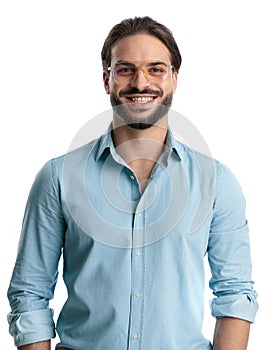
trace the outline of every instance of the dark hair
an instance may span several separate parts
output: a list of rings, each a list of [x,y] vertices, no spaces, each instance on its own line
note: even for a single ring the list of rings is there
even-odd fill
[[[118,24],[115,25],[110,31],[105,41],[102,49],[101,54],[103,68],[106,72],[111,63],[111,54],[112,46],[119,40],[123,38],[131,35],[135,35],[140,33],[147,34],[154,36],[160,40],[168,49],[170,51],[171,59],[171,63],[177,73],[181,65],[182,58],[179,49],[171,31],[164,25],[158,22],[147,16],[142,17],[138,17],[130,18],[123,20]]]

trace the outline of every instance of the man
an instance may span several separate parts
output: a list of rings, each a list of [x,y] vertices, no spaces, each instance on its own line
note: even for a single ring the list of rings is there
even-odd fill
[[[15,345],[22,350],[50,350],[50,338],[55,337],[55,328],[49,303],[53,297],[57,276],[58,262],[63,251],[63,276],[68,292],[68,298],[60,313],[56,327],[60,340],[55,349],[96,350],[126,349],[157,350],[215,349],[242,350],[247,348],[250,324],[254,319],[258,307],[251,277],[251,259],[244,199],[239,185],[229,169],[215,160],[192,150],[177,139],[169,127],[168,117],[173,95],[176,89],[181,58],[176,42],[168,28],[148,17],[123,20],[111,29],[105,41],[102,52],[104,86],[112,105],[112,122],[105,134],[82,147],[46,163],[37,176],[30,192],[26,208],[17,259],[8,292],[11,308],[8,318]],[[210,284],[215,296],[211,305],[212,315],[217,318],[212,344],[202,334],[204,294],[204,258],[207,253],[212,273]]]

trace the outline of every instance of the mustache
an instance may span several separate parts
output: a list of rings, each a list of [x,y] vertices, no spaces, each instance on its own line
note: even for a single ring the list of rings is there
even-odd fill
[[[126,95],[137,94],[139,95],[144,94],[148,94],[160,97],[164,96],[162,95],[164,94],[160,91],[149,89],[140,90],[136,88],[132,87],[134,88],[132,88],[125,90],[121,90],[119,93],[119,97],[122,97]]]

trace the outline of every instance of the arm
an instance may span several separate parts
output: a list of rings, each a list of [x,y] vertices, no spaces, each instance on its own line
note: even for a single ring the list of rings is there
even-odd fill
[[[250,252],[250,245],[248,225],[245,215],[245,202],[240,185],[229,170],[225,167],[221,166],[218,172],[216,193],[208,245],[208,257],[212,276],[209,284],[215,297],[211,303],[212,315],[217,319],[214,336],[214,350],[227,350],[236,349],[241,350],[246,349],[249,335],[250,323],[254,322],[255,316],[258,308],[257,295],[254,289],[254,283],[251,276],[252,266]]]
[[[48,341],[37,342],[32,344],[28,344],[23,346],[18,347],[18,350],[49,350],[51,349],[51,345],[50,340],[46,340]]]
[[[228,317],[224,317],[217,320],[214,335],[213,346],[213,350],[246,350],[248,342],[250,327],[250,323],[247,321],[235,318]]]
[[[14,268],[8,291],[8,296],[11,308],[11,311],[8,316],[9,330],[10,334],[14,337],[14,342],[17,347],[44,341],[55,337],[55,327],[53,319],[53,311],[49,306],[49,302],[53,297],[58,274],[58,264],[61,254],[63,243],[65,228],[65,222],[59,198],[58,187],[56,177],[52,174],[56,171],[52,166],[52,162],[48,162],[37,175],[30,192],[27,203],[23,221],[16,262]],[[37,344],[35,350],[40,345]]]

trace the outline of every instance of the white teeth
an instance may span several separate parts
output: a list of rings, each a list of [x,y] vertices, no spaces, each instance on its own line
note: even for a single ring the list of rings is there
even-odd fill
[[[132,100],[133,102],[140,103],[147,103],[153,100],[153,98],[151,97],[133,97]]]

